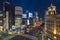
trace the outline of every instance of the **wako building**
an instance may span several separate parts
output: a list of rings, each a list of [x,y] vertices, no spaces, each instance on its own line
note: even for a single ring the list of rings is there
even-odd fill
[[[46,33],[46,37],[47,39],[45,40],[49,40],[50,37],[50,40],[60,40],[60,13],[59,15],[56,11],[56,6],[51,5],[50,8],[49,6],[45,16],[45,23]]]

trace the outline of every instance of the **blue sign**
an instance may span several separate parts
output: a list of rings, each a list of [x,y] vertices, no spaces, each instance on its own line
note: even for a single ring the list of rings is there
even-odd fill
[[[30,13],[29,11],[29,17],[33,17],[33,13]]]
[[[22,18],[27,18],[27,14],[22,14]]]

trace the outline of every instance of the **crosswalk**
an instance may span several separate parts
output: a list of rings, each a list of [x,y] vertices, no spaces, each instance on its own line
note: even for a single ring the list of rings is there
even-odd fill
[[[22,35],[21,36],[31,39],[36,40],[38,40],[38,38],[34,36],[26,34]]]
[[[18,35],[29,39],[35,40],[38,40],[38,38],[34,36],[27,34],[22,34]],[[12,36],[8,36],[2,40],[8,40],[16,36],[17,35],[10,35]]]
[[[15,36],[7,36],[7,37],[2,40],[8,40],[14,37]]]

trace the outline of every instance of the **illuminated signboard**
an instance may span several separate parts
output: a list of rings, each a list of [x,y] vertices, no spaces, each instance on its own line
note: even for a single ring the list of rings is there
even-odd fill
[[[22,7],[18,6],[16,6],[15,9],[15,15],[20,15],[24,12],[23,11]]]
[[[22,18],[27,18],[27,14],[22,14]]]
[[[33,17],[33,13],[30,13],[29,11],[29,17]]]

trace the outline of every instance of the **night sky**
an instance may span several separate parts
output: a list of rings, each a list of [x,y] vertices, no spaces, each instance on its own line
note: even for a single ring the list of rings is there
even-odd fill
[[[2,10],[2,3],[5,1],[11,2],[9,3],[13,6],[22,6],[24,10],[28,10],[33,13],[34,11],[38,11],[39,12],[39,16],[43,18],[46,10],[47,10],[48,6],[50,6],[51,3],[57,7],[57,12],[59,12],[60,10],[60,0],[0,0],[0,10]]]

